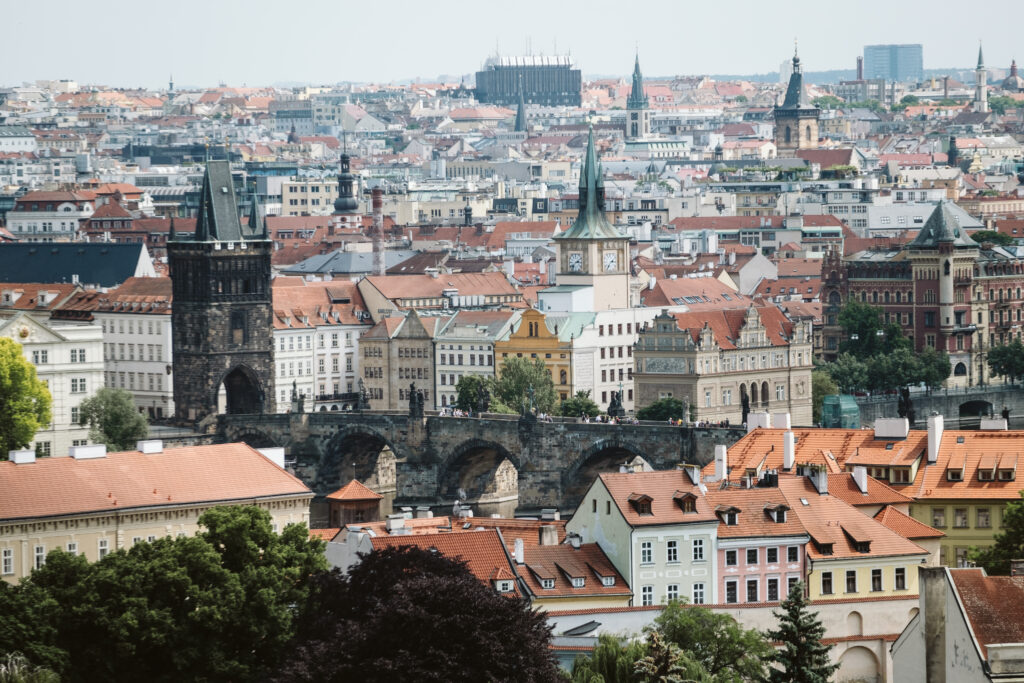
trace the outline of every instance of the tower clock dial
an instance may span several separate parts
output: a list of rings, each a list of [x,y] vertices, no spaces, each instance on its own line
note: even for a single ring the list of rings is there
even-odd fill
[[[568,266],[570,271],[574,272],[578,272],[582,271],[582,254],[578,252],[571,252],[568,257]]]
[[[608,272],[616,270],[617,266],[617,255],[615,251],[604,252],[604,270]]]

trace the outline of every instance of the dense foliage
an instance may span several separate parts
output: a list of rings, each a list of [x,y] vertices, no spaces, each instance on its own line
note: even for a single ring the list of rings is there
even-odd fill
[[[305,525],[290,525],[279,534],[273,532],[269,513],[254,507],[222,507],[210,509],[199,520],[204,529],[195,536],[165,537],[116,551],[95,563],[56,549],[48,555],[46,563],[15,587],[0,581],[0,653],[21,652],[32,665],[47,667],[67,681],[247,681],[278,665],[293,635],[297,605],[305,604],[311,575],[326,568],[322,542],[310,539]]]
[[[823,405],[825,397],[831,395],[839,394],[839,386],[833,379],[828,372],[821,370],[813,370],[812,375],[812,421],[816,424],[821,423]]]
[[[782,645],[774,654],[773,659],[779,668],[771,668],[769,680],[773,683],[828,683],[838,668],[839,664],[831,664],[829,653],[831,646],[821,643],[826,631],[817,614],[810,612],[802,583],[797,583],[792,587],[788,596],[780,605],[781,611],[772,613],[779,620],[777,628],[766,632],[766,637]]]
[[[552,631],[543,613],[531,610],[527,601],[500,595],[479,581],[461,563],[430,551],[406,545],[369,553],[346,576],[337,571],[320,573],[314,577],[312,592],[301,613],[293,651],[272,680],[291,683],[333,681],[387,682],[402,681],[561,681],[561,676],[548,647]]]
[[[562,402],[561,407],[561,415],[567,417],[579,417],[588,416],[592,417],[602,413],[601,408],[591,399],[589,390],[576,391],[576,395]]]
[[[1003,511],[1003,526],[1005,530],[995,536],[995,545],[983,549],[972,548],[971,558],[977,565],[983,567],[989,575],[1008,575],[1010,571],[1010,560],[1024,558],[1024,491],[1020,492],[1022,500],[1007,503]]]
[[[106,444],[110,451],[122,451],[134,449],[138,440],[145,439],[148,433],[148,419],[135,407],[133,395],[126,390],[113,388],[101,388],[91,397],[82,402],[80,406],[80,425],[90,425],[90,440],[96,443]]]
[[[990,349],[987,356],[987,362],[992,373],[998,376],[1008,377],[1012,384],[1024,376],[1024,344],[1019,339],[1015,339],[1008,344],[995,346]]]
[[[537,412],[551,413],[555,411],[558,399],[553,378],[543,359],[537,358],[532,360],[518,357],[503,358],[497,372],[497,379],[492,382],[492,407],[498,405],[506,407],[508,412],[521,412],[525,406],[529,407],[531,387],[533,394],[533,405]]]
[[[37,431],[49,423],[51,418],[51,396],[44,382],[38,379],[35,367],[24,358],[22,346],[11,339],[0,337],[0,460],[6,460],[9,451],[24,448],[33,440]]]
[[[683,419],[684,404],[679,400],[674,398],[662,398],[640,409],[636,412],[637,418],[641,420],[666,421],[669,419]]]

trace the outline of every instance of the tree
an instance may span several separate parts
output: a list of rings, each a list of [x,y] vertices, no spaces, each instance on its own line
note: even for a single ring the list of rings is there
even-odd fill
[[[1019,107],[1021,103],[1009,96],[993,96],[988,99],[989,108],[995,113],[1001,116],[1006,114],[1006,110]]]
[[[952,368],[948,353],[944,351],[938,351],[932,347],[925,347],[916,357],[919,381],[924,382],[929,389],[939,387],[950,376]]]
[[[641,679],[635,670],[637,664],[647,653],[647,646],[638,639],[623,640],[610,634],[602,634],[591,655],[579,655],[573,665],[571,679],[572,683],[640,683]]]
[[[599,406],[591,399],[589,390],[581,390],[576,392],[575,396],[562,402],[561,411],[561,416],[570,417],[595,416],[602,412]]]
[[[839,312],[838,321],[845,334],[846,338],[840,345],[840,353],[851,353],[856,357],[862,359],[875,355],[881,348],[882,336],[878,334],[882,329],[882,321],[883,309],[854,299],[849,299]]]
[[[666,397],[655,401],[648,405],[638,410],[636,414],[638,419],[664,422],[670,419],[683,419],[684,406],[680,400],[670,397]]]
[[[837,386],[845,393],[851,393],[867,387],[868,383],[868,365],[850,353],[841,353],[834,362],[826,366],[827,373]]]
[[[993,374],[1006,377],[1013,383],[1024,375],[1024,344],[1018,338],[1008,344],[994,346],[988,351],[987,362]]]
[[[0,683],[59,683],[60,679],[54,672],[44,668],[31,665],[24,656],[19,653],[8,653],[3,661],[0,661]]]
[[[460,377],[456,386],[457,397],[456,407],[461,410],[466,411],[477,411],[477,404],[479,392],[482,388],[489,392],[491,388],[490,384],[484,376],[467,374]]]
[[[24,448],[32,441],[37,431],[50,422],[51,396],[44,382],[38,379],[35,367],[24,358],[21,345],[11,339],[0,337],[0,460],[6,460],[9,451]]]
[[[0,607],[11,607],[19,619],[31,619],[23,629],[0,627],[0,651],[22,651],[34,664],[47,666],[69,681],[203,680],[208,681],[252,680],[279,663],[294,632],[296,607],[306,602],[310,576],[326,567],[322,541],[311,540],[305,525],[290,525],[279,535],[272,531],[270,514],[253,506],[210,509],[199,518],[205,529],[198,536],[166,537],[112,553],[96,563],[55,549],[48,555],[46,563],[15,588],[0,592]]]
[[[822,410],[825,396],[839,394],[839,387],[827,371],[823,370],[813,370],[812,375],[812,421],[816,424],[820,424],[822,417]]]
[[[992,230],[979,230],[969,234],[972,239],[980,244],[984,242],[990,242],[999,246],[1007,246],[1014,243],[1014,238],[1010,235]]]
[[[677,601],[671,601],[654,621],[654,628],[662,634],[666,640],[692,656],[715,680],[763,680],[765,675],[765,663],[771,657],[771,646],[757,630],[745,630],[730,616],[699,607],[682,607]]]
[[[708,681],[713,680],[699,663],[688,653],[683,652],[678,646],[665,640],[663,635],[657,630],[649,630],[648,636],[647,654],[634,664],[634,672],[646,683],[680,683],[684,681]]]
[[[369,552],[346,576],[337,571],[316,574],[313,591],[300,614],[298,631],[289,658],[271,679],[298,683],[304,681],[488,681],[492,680],[555,681],[562,679],[549,649],[551,630],[543,613],[533,611],[526,600],[501,596],[472,575],[463,563],[418,547],[404,546]]]
[[[822,109],[836,109],[841,107],[845,102],[841,99],[832,95],[824,95],[812,99],[812,105],[817,108]]]
[[[743,96],[742,94],[735,97],[734,100],[735,103],[746,103],[748,102],[748,98],[744,95]]]
[[[90,439],[95,442],[106,444],[110,451],[122,451],[134,449],[138,440],[145,439],[148,433],[148,419],[135,408],[133,395],[124,389],[101,388],[91,397],[83,401],[80,406],[80,425],[90,425]]]
[[[773,655],[773,661],[782,666],[781,670],[774,668],[770,669],[770,680],[774,683],[827,683],[840,665],[830,663],[829,652],[831,647],[821,643],[825,630],[817,614],[809,611],[802,584],[798,582],[792,587],[786,600],[781,603],[781,613],[773,610],[773,614],[778,620],[778,627],[765,633],[770,641],[781,642],[782,646]]]
[[[970,558],[992,575],[1008,575],[1010,571],[1010,561],[1024,557],[1024,489],[1020,493],[1022,500],[1007,503],[1003,511],[1003,523],[1005,530],[995,535],[995,545],[985,548],[971,548]]]
[[[492,404],[499,403],[516,412],[529,402],[529,390],[532,386],[534,406],[538,412],[552,413],[555,409],[558,399],[553,378],[543,359],[537,358],[532,360],[518,357],[508,357],[503,360],[499,368],[498,377],[493,385]]]

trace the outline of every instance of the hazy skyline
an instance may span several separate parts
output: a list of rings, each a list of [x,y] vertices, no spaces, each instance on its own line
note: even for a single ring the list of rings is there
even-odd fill
[[[698,3],[661,0],[631,3],[521,0],[517,2],[394,1],[361,3],[318,0],[290,4],[265,0],[182,0],[166,5],[112,0],[99,4],[58,0],[46,3],[14,3],[7,5],[4,36],[6,58],[0,69],[0,85],[10,86],[42,79],[70,78],[84,84],[162,88],[172,73],[177,87],[281,83],[390,82],[470,74],[499,49],[502,55],[571,53],[583,74],[626,75],[631,71],[634,52],[638,47],[645,76],[718,73],[747,74],[775,72],[798,38],[800,55],[807,70],[852,69],[865,44],[881,43],[923,43],[925,68],[968,67],[976,63],[978,40],[983,40],[986,66],[1005,69],[1016,54],[1019,6],[1010,2],[884,2],[870,0],[844,5],[825,2],[766,2]]]

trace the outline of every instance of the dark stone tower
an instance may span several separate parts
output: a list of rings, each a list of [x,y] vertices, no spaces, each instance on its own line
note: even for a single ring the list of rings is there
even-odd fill
[[[195,232],[192,237],[173,236],[167,246],[174,301],[172,313],[175,412],[178,419],[196,421],[218,413],[218,395],[222,386],[226,393],[225,412],[237,414],[263,413],[273,375],[271,272],[272,243],[254,197],[250,218],[244,227],[240,221],[229,163],[220,160],[207,162]]]
[[[820,111],[810,103],[803,83],[802,67],[798,56],[795,52],[792,61],[793,68],[783,104],[774,109],[775,131],[775,142],[779,157],[790,156],[797,150],[818,148],[818,143]]]

